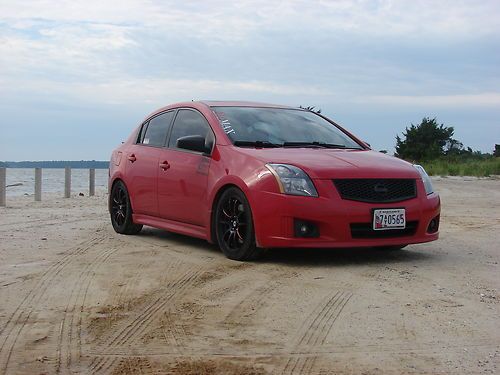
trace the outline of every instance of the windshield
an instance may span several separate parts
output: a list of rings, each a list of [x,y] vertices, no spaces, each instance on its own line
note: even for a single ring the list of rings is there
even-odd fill
[[[290,147],[321,147],[363,149],[360,145],[330,122],[311,112],[293,109],[275,108],[235,107],[212,107],[220,122],[222,128],[234,144],[240,146],[248,146],[255,145],[259,146]]]

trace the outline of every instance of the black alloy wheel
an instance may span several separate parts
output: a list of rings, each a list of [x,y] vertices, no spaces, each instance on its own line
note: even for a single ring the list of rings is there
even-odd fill
[[[228,258],[239,261],[256,259],[263,254],[263,249],[257,247],[255,241],[255,236],[251,208],[243,192],[236,188],[229,188],[222,194],[217,203],[215,213],[215,229],[217,242],[220,248]]]
[[[110,211],[112,226],[117,233],[124,234],[136,234],[140,232],[143,226],[132,222],[132,211],[128,192],[123,182],[118,180],[113,186],[110,197]]]

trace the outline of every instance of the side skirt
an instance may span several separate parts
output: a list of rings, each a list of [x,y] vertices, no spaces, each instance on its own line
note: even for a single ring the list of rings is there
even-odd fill
[[[132,214],[134,223],[141,224],[177,233],[194,237],[207,240],[207,231],[205,227],[175,221],[141,214]]]

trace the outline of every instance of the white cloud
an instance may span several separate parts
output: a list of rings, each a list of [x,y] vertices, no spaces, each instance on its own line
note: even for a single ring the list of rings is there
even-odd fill
[[[142,106],[153,108],[173,102],[189,100],[238,98],[243,99],[254,96],[259,98],[263,95],[281,97],[283,101],[287,98],[327,96],[331,94],[327,89],[312,85],[289,85],[263,81],[229,81],[178,79],[131,79],[110,80],[106,82],[56,82],[48,80],[24,81],[16,80],[16,86],[9,79],[2,81],[4,94],[8,94],[12,97],[22,98],[24,93],[29,92],[30,99],[37,98],[41,100],[52,100],[56,101],[62,98],[67,102],[84,103],[97,103],[101,105]]]
[[[353,1],[349,0],[327,1],[310,1],[300,0],[275,2],[266,0],[229,2],[218,0],[204,2],[188,1],[123,0],[117,1],[90,0],[83,2],[68,0],[57,1],[45,0],[16,2],[0,0],[0,43],[0,57],[4,69],[15,66],[18,71],[26,64],[28,68],[33,68],[33,61],[37,62],[39,68],[56,63],[63,66],[90,60],[96,63],[106,57],[110,50],[127,50],[149,41],[138,39],[141,33],[157,37],[173,36],[179,41],[198,40],[206,45],[217,44],[225,46],[244,43],[260,35],[271,36],[273,32],[310,35],[312,39],[339,35],[374,36],[420,40],[424,38],[451,40],[488,35],[500,37],[500,3],[496,0],[478,2],[461,0],[426,1],[422,0],[402,1]]]
[[[400,105],[439,106],[498,106],[498,94],[489,88],[458,78],[439,75],[430,67],[428,71],[397,59],[398,50],[392,50],[392,58],[355,61],[360,54],[354,51],[348,60],[338,60],[322,61],[315,67],[323,73],[316,74],[313,68],[305,66],[301,73],[301,57],[294,45],[276,45],[277,53],[284,56],[280,61],[293,73],[297,68],[297,77],[308,76],[308,82],[299,84],[292,79],[286,80],[278,75],[262,80],[257,70],[250,80],[224,79],[224,66],[218,67],[220,73],[197,80],[192,79],[193,73],[200,77],[200,71],[175,74],[165,68],[151,74],[138,63],[135,71],[128,65],[130,56],[138,56],[146,48],[153,52],[148,58],[158,67],[171,56],[155,56],[155,47],[160,47],[166,35],[186,45],[185,60],[191,59],[192,40],[196,39],[199,45],[213,47],[213,55],[218,53],[217,45],[221,45],[226,52],[249,41],[254,41],[258,33],[270,47],[264,50],[273,53],[273,33],[284,35],[300,34],[312,39],[340,35],[349,35],[362,41],[367,37],[379,36],[382,44],[392,38],[408,41],[422,39],[458,40],[489,35],[500,37],[500,4],[497,0],[483,1],[390,1],[310,1],[300,0],[275,2],[271,1],[173,1],[133,0],[113,1],[91,0],[85,2],[44,0],[16,2],[0,0],[0,81],[9,82],[0,86],[0,93],[6,98],[7,90],[37,95],[44,93],[98,102],[132,102],[138,98],[146,103],[196,97],[220,98],[261,96],[316,97],[315,101],[366,102]],[[228,59],[227,66],[238,63],[242,70],[251,68],[236,55]],[[440,94],[453,92],[457,95],[424,96],[428,92]],[[333,51],[335,46],[324,46]],[[258,56],[264,62],[267,56]]]
[[[42,26],[36,30],[36,35],[17,33],[9,33],[0,36],[0,75],[17,75],[21,81],[26,75],[33,79],[37,76],[51,75],[54,80],[59,80],[63,77],[71,76],[87,82],[90,77],[97,75],[101,77],[111,74],[115,71],[116,67],[109,63],[115,58],[111,55],[116,51],[123,50],[136,46],[136,41],[130,37],[131,27],[97,24],[58,24],[53,26]]]
[[[440,107],[443,108],[451,108],[490,107],[500,107],[500,92],[484,92],[486,93],[470,94],[442,95],[421,95],[417,96],[407,95],[389,95],[367,96],[358,98],[357,101],[368,103],[381,104],[395,106],[419,107],[432,108]]]
[[[342,35],[350,35],[362,40],[366,37],[401,38],[407,41],[425,38],[445,40],[458,40],[486,35],[500,37],[500,3],[496,0],[476,2],[460,0],[426,1],[422,0],[402,1],[353,1],[349,0],[327,1],[311,1],[299,0],[275,2],[266,0],[229,2],[218,0],[204,2],[186,1],[123,0],[117,1],[90,0],[83,2],[68,0],[57,1],[45,0],[16,2],[0,0],[0,75],[33,70],[54,69],[82,76],[85,81],[88,74],[105,76],[119,72],[122,60],[110,65],[110,54],[115,51],[137,51],[151,43],[154,38],[161,41],[167,37],[172,37],[188,46],[193,39],[206,46],[213,46],[215,55],[217,46],[228,48],[252,41],[259,35],[271,46],[274,32],[284,35],[308,35],[312,40]]]
[[[90,95],[103,101],[116,104],[124,104],[141,102],[146,103],[156,103],[160,100],[164,100],[163,104],[167,104],[172,101],[210,99],[215,95],[220,99],[239,97],[247,97],[253,94],[267,94],[285,97],[301,95],[308,96],[328,95],[327,91],[319,87],[277,84],[272,82],[258,81],[241,82],[235,81],[201,80],[179,79],[136,79],[134,80],[121,80],[98,84],[78,84],[69,88],[72,94],[84,98]]]
[[[498,20],[500,15],[500,6],[497,0],[483,1],[448,0],[436,1],[424,0],[390,1],[353,1],[349,0],[327,1],[309,1],[301,0],[276,2],[263,0],[230,2],[218,0],[204,2],[192,1],[161,1],[133,0],[113,1],[89,0],[84,2],[43,0],[43,1],[4,2],[1,6],[2,10],[0,20],[19,28],[28,26],[30,19],[49,20],[57,22],[77,22],[140,25],[141,27],[164,31],[176,32],[186,37],[198,37],[217,40],[240,40],[259,30],[293,30],[310,29],[327,32],[348,31],[381,35],[392,35],[399,33],[420,37],[425,34],[437,34],[452,37],[474,34],[499,34]]]

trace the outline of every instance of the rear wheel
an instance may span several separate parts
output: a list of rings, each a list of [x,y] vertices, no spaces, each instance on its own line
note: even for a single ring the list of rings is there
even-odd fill
[[[113,186],[110,197],[110,211],[112,226],[117,233],[124,234],[136,234],[140,232],[143,226],[141,225],[133,223],[132,216],[132,210],[129,195],[125,185],[122,181],[117,181]]]
[[[239,261],[256,259],[262,255],[264,250],[256,246],[254,229],[251,208],[243,192],[236,188],[230,188],[223,192],[216,205],[215,216],[215,229],[217,242],[220,248],[228,258]]]

